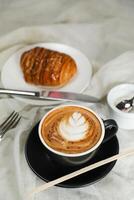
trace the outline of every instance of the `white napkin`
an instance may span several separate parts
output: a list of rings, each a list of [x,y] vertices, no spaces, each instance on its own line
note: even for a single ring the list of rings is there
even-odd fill
[[[94,75],[92,78],[91,83],[91,89],[87,90],[86,93],[91,94],[100,98],[104,97],[108,92],[111,88],[118,84],[123,83],[134,83],[134,51],[130,51],[130,52],[123,53],[123,54],[107,63],[100,68]]]
[[[93,25],[83,24],[71,24],[69,25],[55,25],[40,27],[21,28],[5,36],[0,39],[0,66],[1,70],[5,62],[12,54],[25,45],[38,42],[58,42],[67,44],[79,49],[90,59],[93,64],[93,74],[89,88],[86,89],[85,93],[96,96],[100,98],[104,97],[106,95],[110,88],[119,83],[126,82],[134,82],[134,52],[127,52],[116,58],[104,65],[97,62],[100,54],[103,49],[103,42],[102,42],[105,30],[104,28],[104,24],[101,25],[97,24]],[[45,107],[39,107],[27,105],[14,99],[5,97],[4,99],[0,99],[0,106],[1,114],[0,121],[2,122],[7,115],[13,110],[20,111],[23,117],[17,127],[9,131],[5,136],[5,140],[2,141],[0,145],[0,199],[9,200],[19,200],[26,199],[25,195],[35,187],[43,183],[29,168],[24,155],[24,148],[27,137],[32,128],[43,115],[46,111]],[[110,174],[100,182],[88,187],[81,189],[68,190],[64,188],[53,187],[52,189],[41,193],[33,197],[34,200],[62,200],[89,199],[94,200],[98,199],[100,200],[111,199],[118,199],[116,200],[125,199],[123,200],[130,199],[129,197],[134,191],[134,181],[133,174],[134,176],[133,158],[128,158],[123,161],[119,161]],[[134,146],[134,136],[131,131],[127,132],[120,130],[118,134],[121,147],[122,148]],[[93,107],[98,113],[104,117],[108,117],[108,113],[106,105],[101,104]],[[128,192],[123,193],[123,198],[119,197],[124,190]],[[10,75],[6,75],[10,78]]]

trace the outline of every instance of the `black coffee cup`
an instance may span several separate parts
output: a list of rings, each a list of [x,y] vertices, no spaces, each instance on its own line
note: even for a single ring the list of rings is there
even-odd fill
[[[111,139],[116,133],[118,129],[118,126],[115,120],[112,119],[102,120],[97,113],[87,107],[82,106],[78,105],[74,105],[70,104],[72,105],[66,105],[58,106],[55,108],[51,110],[46,114],[44,116],[40,122],[39,127],[39,137],[42,143],[47,150],[51,158],[55,161],[66,166],[78,166],[83,164],[90,160],[95,154],[102,143],[104,143]],[[59,108],[63,108],[68,106],[75,106],[86,109],[87,111],[91,112],[96,116],[99,121],[101,125],[102,131],[101,136],[99,140],[93,147],[88,150],[81,153],[70,154],[57,151],[53,149],[49,146],[46,143],[43,137],[42,138],[41,130],[42,124],[44,120],[50,113]]]

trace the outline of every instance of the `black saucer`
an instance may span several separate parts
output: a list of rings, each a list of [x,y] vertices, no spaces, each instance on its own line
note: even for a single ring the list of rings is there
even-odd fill
[[[38,123],[33,129],[29,135],[25,146],[25,153],[26,159],[30,167],[35,174],[43,180],[48,182],[49,181],[53,180],[62,176],[85,166],[96,162],[107,158],[118,153],[119,151],[119,145],[117,137],[115,136],[109,141],[101,145],[99,149],[93,158],[87,163],[86,164],[79,167],[69,167],[58,164],[53,161],[52,160],[49,156],[44,147],[40,141],[38,135]],[[116,162],[117,161],[114,161],[110,163],[83,174],[79,176],[59,184],[57,185],[61,187],[71,188],[80,187],[92,184],[98,181],[104,177],[111,171],[114,166]]]

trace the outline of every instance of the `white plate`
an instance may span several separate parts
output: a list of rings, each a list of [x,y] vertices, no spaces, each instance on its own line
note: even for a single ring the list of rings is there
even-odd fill
[[[76,92],[81,93],[86,89],[89,84],[91,78],[92,70],[91,64],[85,55],[76,49],[69,46],[63,44],[53,43],[37,43],[39,44],[30,45],[25,47],[21,49],[15,53],[9,58],[5,64],[2,69],[1,77],[2,83],[4,87],[10,89],[14,89],[30,91],[41,91],[42,89],[46,89],[45,87],[41,88],[41,87],[34,86],[30,84],[26,83],[23,77],[23,74],[20,67],[20,58],[23,52],[28,50],[37,46],[39,47],[43,47],[61,52],[63,52],[71,56],[75,61],[76,62],[78,71],[75,77],[67,84],[61,88],[56,90],[72,92]],[[22,98],[16,96],[15,98],[30,104],[39,105],[50,105],[59,104],[59,101],[50,101],[44,100],[46,101],[34,100],[30,99]]]

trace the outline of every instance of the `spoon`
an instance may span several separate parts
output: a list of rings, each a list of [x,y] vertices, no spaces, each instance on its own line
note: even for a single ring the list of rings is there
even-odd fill
[[[131,111],[133,107],[134,99],[134,97],[130,98],[132,99],[127,99],[123,100],[116,105],[117,108],[122,111],[127,112]]]

